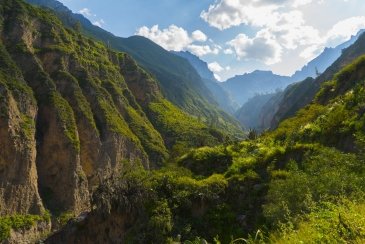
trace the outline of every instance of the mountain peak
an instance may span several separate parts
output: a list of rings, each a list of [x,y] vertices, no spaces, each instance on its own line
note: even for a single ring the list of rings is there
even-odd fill
[[[270,70],[256,70],[251,73],[253,74],[267,74],[276,75]]]

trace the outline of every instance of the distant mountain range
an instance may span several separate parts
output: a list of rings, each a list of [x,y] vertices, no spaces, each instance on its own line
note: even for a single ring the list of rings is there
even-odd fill
[[[321,60],[328,60],[325,62],[330,62],[327,55],[331,54],[331,58],[334,58],[339,52],[340,55],[324,72],[314,79],[310,77],[302,81],[291,84],[284,90],[271,95],[271,98],[265,103],[261,102],[268,98],[268,95],[263,94],[263,95],[253,97],[236,112],[236,116],[244,127],[251,126],[256,129],[260,130],[267,129],[274,129],[278,126],[280,122],[295,115],[300,110],[310,103],[319,90],[322,83],[333,78],[336,73],[351,61],[364,54],[365,54],[365,36],[364,31],[360,31],[357,35],[352,37],[348,42],[340,45],[333,49],[327,49],[318,57],[302,69],[303,74],[311,67],[315,67],[315,64],[319,64]],[[254,111],[250,110],[252,104],[258,104],[261,106],[256,106]],[[298,72],[294,76],[298,77],[302,74]],[[335,55],[332,53],[338,53]]]
[[[355,43],[355,42],[364,31],[365,30],[361,30],[356,34],[358,35],[353,36],[347,41],[333,48],[325,48],[323,52],[321,54],[311,61],[300,70],[295,73],[291,78],[295,82],[301,81],[309,77],[315,78],[318,75],[317,72],[322,73],[334,62],[341,56],[343,49],[344,49],[350,46]]]
[[[236,102],[241,106],[248,101],[248,100],[256,95],[266,93],[272,93],[279,89],[283,89],[293,81],[290,77],[277,75],[270,71],[260,71],[258,70],[251,73],[242,74],[229,79],[225,82],[222,82],[221,85],[233,98],[235,102]]]
[[[311,61],[300,70],[291,76],[282,76],[274,74],[270,71],[254,71],[254,72],[236,76],[227,80],[227,81],[221,83],[222,87],[230,94],[233,100],[241,106],[251,98],[258,94],[272,93],[279,89],[285,89],[290,84],[301,81],[309,77],[315,78],[322,73],[334,62],[341,56],[342,50],[352,45],[365,30],[360,30],[357,35],[351,37],[351,39],[333,48],[326,48],[321,54]]]

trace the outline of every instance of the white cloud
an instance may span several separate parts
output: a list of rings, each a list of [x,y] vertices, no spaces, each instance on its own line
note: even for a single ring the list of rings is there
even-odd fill
[[[301,57],[308,61],[311,60],[320,54],[323,49],[322,45],[313,45],[304,49],[299,55]]]
[[[322,33],[315,27],[307,24],[304,17],[302,6],[311,4],[323,4],[325,0],[252,0],[248,1],[240,0],[217,0],[214,4],[210,5],[209,8],[201,13],[201,18],[206,21],[209,25],[222,30],[241,25],[246,25],[257,32],[252,38],[243,33],[227,43],[231,47],[225,49],[222,53],[229,54],[235,53],[238,59],[251,60],[258,60],[268,65],[272,65],[280,62],[283,54],[293,50],[298,50],[297,55],[306,60],[310,60],[319,54],[323,50],[325,46],[335,46],[347,40],[358,31],[362,28],[365,28],[365,16],[354,17],[340,21],[336,24],[327,32]]]
[[[94,18],[95,20],[96,15],[92,13],[92,11],[91,10],[87,8],[84,8],[80,10],[77,12],[85,16],[85,17],[92,18],[90,19]],[[102,19],[97,19],[99,20],[92,21],[92,24],[98,26],[98,27],[102,27],[105,23],[106,22]]]
[[[349,39],[351,36],[356,34],[360,29],[364,29],[365,27],[365,16],[355,16],[357,17],[353,17],[346,19],[340,21],[331,28],[332,29],[328,31],[326,38],[325,36],[327,46],[335,46]]]
[[[283,10],[283,6],[296,8],[313,2],[313,0],[252,0],[248,1],[240,0],[220,0],[209,6],[208,10],[201,11],[200,17],[212,26],[222,30],[237,26],[244,24],[259,27],[271,26],[277,24],[280,20],[281,11]]]
[[[360,30],[365,28],[365,16],[358,16],[342,20],[337,23],[321,38],[319,42],[315,43],[312,45],[308,46],[300,53],[300,57],[304,58],[306,60],[311,60],[322,52],[325,47],[334,47],[348,40]]]
[[[293,7],[297,7],[305,5],[312,3],[313,0],[294,0]]]
[[[210,54],[215,54],[215,55],[219,54],[219,49],[214,47],[213,48],[207,45],[189,45],[186,49],[192,53],[200,57]]]
[[[265,1],[255,1],[248,3],[247,1],[237,0],[221,0],[221,1],[210,6],[208,10],[201,13],[201,18],[207,22],[212,26],[217,28],[221,30],[227,29],[234,26],[238,26],[242,24],[259,26],[263,26],[267,23],[272,21],[273,11],[279,7],[271,3],[272,1],[266,1],[268,4],[258,4]]]
[[[80,10],[77,12],[87,17],[90,17],[94,15],[92,14],[90,9],[86,8],[84,8]]]
[[[214,78],[218,81],[222,81],[221,75],[220,77],[219,75],[214,73]]]
[[[175,25],[171,25],[167,28],[161,30],[158,25],[155,25],[150,28],[143,26],[137,30],[136,34],[148,38],[156,43],[165,49],[171,51],[178,51],[187,50],[196,55],[200,57],[205,55],[212,54],[216,55],[220,52],[221,47],[213,43],[209,45],[198,45],[193,43],[198,42],[205,42],[209,39],[202,31],[198,30],[191,33],[191,35],[184,29]]]
[[[276,40],[284,47],[288,49],[295,49],[299,46],[308,45],[312,45],[321,42],[320,34],[318,30],[311,26],[306,25],[303,16],[302,12],[297,10],[293,10],[285,13],[278,14],[275,22],[270,23],[266,25],[264,30],[268,32],[273,35]]]
[[[252,59],[261,61],[268,65],[271,65],[280,62],[283,51],[290,49],[292,50],[302,46],[316,45],[322,42],[319,31],[313,27],[306,24],[301,11],[292,8],[302,5],[309,4],[313,0],[254,0],[250,1],[236,0],[222,0],[210,6],[208,10],[201,13],[201,17],[211,25],[221,30],[244,24],[259,29],[255,37],[249,38],[244,34],[239,35],[228,43],[234,51],[238,58],[248,60]],[[231,49],[227,49],[223,52],[230,55]],[[285,11],[282,7],[286,5]]]
[[[220,75],[216,73],[221,73],[221,72],[230,70],[230,67],[228,66],[224,68],[217,62],[213,62],[208,64],[208,68],[213,72],[214,76],[217,81],[222,81],[222,79]]]
[[[105,23],[106,22],[102,19],[96,21],[95,22],[94,20],[93,25],[95,25],[101,28]]]
[[[257,60],[263,62],[268,65],[274,64],[280,62],[282,53],[282,48],[279,43],[276,42],[269,33],[264,31],[260,31],[254,38],[250,38],[244,34],[240,34],[234,39],[227,43],[229,45],[233,48],[236,54],[238,59],[253,60]]]
[[[216,62],[213,62],[208,64],[208,68],[214,73],[219,73],[223,71],[224,69],[220,64]]]
[[[154,25],[151,29],[145,26],[139,29],[136,34],[148,38],[153,41],[167,50],[181,51],[190,44],[193,43],[187,31],[182,28],[175,25],[170,25],[167,29],[160,30],[158,25]]]
[[[192,35],[192,39],[196,41],[203,42],[207,41],[208,38],[207,37],[202,31],[198,30],[197,30],[193,32]]]
[[[226,54],[229,55],[234,53],[232,49],[230,48],[228,48],[223,51],[225,55]]]

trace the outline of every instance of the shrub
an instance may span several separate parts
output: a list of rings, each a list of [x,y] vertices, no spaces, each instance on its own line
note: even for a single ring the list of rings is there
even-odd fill
[[[199,149],[193,150],[189,153],[181,158],[178,162],[179,165],[189,169],[195,174],[198,175],[208,176],[217,173],[224,173],[232,163],[232,157],[228,153],[225,147],[221,146],[222,147],[216,147],[212,148],[208,147],[204,147]]]

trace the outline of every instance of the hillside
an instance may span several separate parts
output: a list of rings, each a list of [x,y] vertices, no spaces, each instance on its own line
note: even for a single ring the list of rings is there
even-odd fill
[[[363,243],[365,236],[361,230],[365,227],[365,219],[361,214],[364,210],[364,200],[365,187],[363,180],[365,174],[364,167],[365,109],[364,98],[365,56],[362,56],[336,74],[332,80],[324,83],[311,104],[303,109],[294,117],[281,123],[278,129],[258,137],[228,146],[204,147],[192,151],[179,159],[178,166],[149,173],[145,171],[131,172],[123,178],[108,182],[98,190],[94,198],[95,210],[80,224],[85,227],[78,231],[72,231],[74,224],[70,223],[63,231],[51,237],[48,243],[59,243],[79,241],[86,243],[104,238],[109,242],[115,241],[168,243],[169,241],[190,240],[198,243],[205,239],[210,242],[230,243],[233,239],[238,243],[277,243],[326,242]],[[103,235],[111,223],[123,226],[123,231],[110,230],[112,235]],[[107,205],[103,200],[105,196],[111,196]],[[129,197],[127,201],[123,198],[127,193]],[[131,217],[138,213],[137,220]],[[105,206],[110,206],[105,213]],[[95,229],[95,224],[102,228]],[[144,179],[143,183],[137,179]]]
[[[228,93],[215,78],[213,72],[208,69],[208,64],[189,52],[185,51],[186,52],[172,52],[175,54],[184,58],[189,61],[192,66],[196,69],[203,81],[205,85],[209,90],[215,99],[218,103],[220,108],[226,112],[233,115],[238,106],[232,99]]]
[[[262,111],[264,106],[275,97],[279,93],[269,93],[267,94],[263,94],[257,95],[248,100],[237,112],[236,110],[235,116],[241,123],[246,129],[252,129],[256,130],[260,132],[266,129],[265,124],[262,117]]]
[[[193,244],[208,243],[252,244],[257,243],[365,243],[365,33],[343,51],[340,57],[320,76],[291,84],[284,91],[255,95],[235,115],[247,125],[247,135],[239,141],[234,135],[239,136],[242,132],[234,119],[216,107],[212,97],[222,93],[223,89],[208,91],[205,84],[216,84],[205,63],[188,53],[175,55],[142,37],[120,38],[113,36],[114,44],[95,37],[113,37],[92,24],[82,16],[73,14],[60,3],[47,0],[31,0],[43,4],[49,4],[57,12],[29,4],[22,0],[1,0],[0,5],[0,243],[45,243],[49,244],[78,243],[86,244],[123,243]],[[270,82],[272,77],[286,83],[288,77],[275,76],[272,72],[257,71],[243,76],[254,86],[254,79]]]
[[[365,53],[364,44],[365,37],[362,30],[358,35],[351,38],[351,40],[340,45],[334,49],[328,49],[327,52],[339,52],[342,50],[339,58],[321,74],[315,78],[308,78],[300,82],[296,82],[286,87],[284,91],[280,91],[263,105],[258,108],[260,116],[255,115],[256,121],[251,121],[257,126],[254,128],[272,129],[276,128],[280,122],[295,115],[299,110],[309,104],[313,99],[315,95],[319,90],[322,83],[333,78],[333,75],[350,62]],[[243,126],[245,126],[245,121],[239,118],[246,118],[250,117],[249,114],[237,113],[241,116],[236,118],[238,118]],[[325,57],[324,53],[305,67],[309,67]],[[259,95],[255,98],[257,101],[265,98]],[[345,49],[340,49],[347,46],[349,46]],[[246,103],[243,107],[247,107]],[[307,71],[307,68],[302,69]],[[253,103],[256,100],[252,100]],[[244,108],[240,109],[244,111]]]
[[[85,34],[97,40],[101,41],[115,50],[125,52],[134,58],[139,64],[153,75],[159,83],[162,92],[168,100],[186,112],[202,119],[207,123],[213,124],[217,127],[235,136],[241,137],[242,135],[239,123],[231,116],[217,108],[218,104],[200,76],[187,60],[165,50],[153,42],[146,38],[138,36],[134,36],[127,38],[118,37],[94,25],[87,19],[81,15],[73,13],[59,2],[55,0],[27,0],[27,2],[53,10],[66,26],[73,28],[79,28]]]
[[[244,104],[242,106],[235,114],[236,117],[244,127],[254,128],[259,130],[266,129],[275,128],[279,122],[288,117],[294,115],[296,111],[303,107],[303,101],[308,102],[313,98],[313,91],[307,91],[307,88],[316,86],[311,78],[315,79],[324,72],[342,55],[342,51],[354,44],[364,31],[360,30],[357,35],[353,36],[347,41],[333,48],[325,48],[323,52],[290,77],[290,82],[287,83],[287,87],[282,87],[282,84],[278,83],[276,85],[274,78],[270,83],[273,88],[278,87],[285,88],[285,92],[279,91],[275,93],[277,94],[265,103],[261,102],[267,98],[266,92],[261,92],[261,87],[255,87],[257,94]],[[255,111],[249,109],[250,105],[256,102]],[[284,110],[286,115],[281,114],[278,110]],[[280,103],[283,101],[293,101],[293,105],[287,102]],[[242,83],[240,89],[246,89]],[[255,81],[260,84],[260,79]],[[273,93],[274,89],[273,89],[268,93]],[[311,94],[308,98],[306,94]],[[237,82],[243,82],[238,80]],[[287,108],[290,111],[286,111]]]
[[[178,52],[172,51],[172,53],[181,57],[182,57],[190,62],[190,63],[196,70],[201,77],[201,78],[212,81],[217,82],[218,82],[214,76],[214,73],[208,68],[208,64],[202,60],[198,57],[188,51],[182,51]]]
[[[270,127],[273,128],[277,127],[279,122],[294,115],[298,110],[304,107],[312,101],[315,95],[319,90],[322,83],[333,78],[334,75],[345,66],[349,64],[353,60],[362,55],[365,54],[365,35],[361,34],[360,36],[354,44],[343,50],[342,55],[324,72],[318,77],[314,80],[308,79],[288,87],[285,91],[282,100],[280,100],[279,104],[275,106],[276,108],[274,116],[271,119],[270,117],[271,123]]]
[[[164,98],[157,82],[149,73],[144,70],[127,54],[110,50],[103,44],[87,38],[72,30],[64,27],[57,17],[44,10],[32,7],[19,0],[5,0],[0,3],[0,145],[0,216],[16,214],[15,220],[25,223],[49,220],[49,217],[38,217],[44,214],[54,217],[68,215],[73,216],[89,209],[91,194],[102,180],[129,168],[142,167],[146,169],[159,168],[171,159],[193,147],[208,145],[215,145],[225,140],[225,135],[184,112]],[[0,239],[8,236],[8,220],[0,217]],[[50,228],[45,222],[43,228]]]

